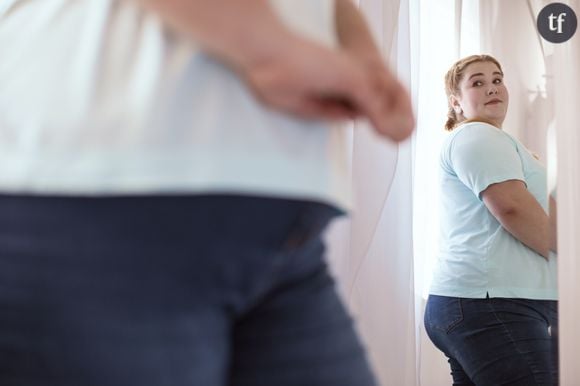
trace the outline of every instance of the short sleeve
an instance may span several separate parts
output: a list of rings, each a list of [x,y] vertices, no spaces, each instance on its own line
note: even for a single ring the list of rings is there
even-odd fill
[[[481,123],[474,123],[462,128],[450,143],[448,154],[451,168],[461,182],[467,187],[479,198],[481,193],[492,184],[498,183],[510,180],[520,180],[525,182],[522,162],[519,156],[516,145],[509,136],[493,126]]]

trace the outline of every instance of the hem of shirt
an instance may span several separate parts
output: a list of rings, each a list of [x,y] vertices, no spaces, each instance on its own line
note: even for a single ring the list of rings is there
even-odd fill
[[[487,297],[494,298],[511,298],[520,299],[543,300],[558,300],[558,293],[557,289],[544,289],[540,290],[536,289],[511,287],[488,287],[486,288],[434,288],[430,289],[429,294],[431,295],[462,298],[482,299]]]
[[[477,187],[476,191],[478,191],[477,196],[480,201],[482,200],[482,193],[488,188],[492,185],[509,181],[515,180],[523,182],[527,189],[527,183],[524,178],[520,177],[522,176],[517,177],[512,175],[504,175],[502,176],[495,176],[488,181],[486,183],[484,187],[482,186]]]
[[[36,186],[0,185],[0,194],[8,195],[82,197],[111,197],[173,195],[236,195],[258,197],[286,199],[321,203],[334,207],[343,215],[349,213],[352,209],[352,200],[349,194],[332,193],[314,189],[310,190],[287,186],[280,188],[265,185],[253,184],[245,186],[223,183],[206,184],[162,183],[153,183],[147,179],[137,179],[130,181],[124,180],[122,186],[92,186],[79,183],[69,185],[65,188],[60,186],[49,186],[40,184]]]

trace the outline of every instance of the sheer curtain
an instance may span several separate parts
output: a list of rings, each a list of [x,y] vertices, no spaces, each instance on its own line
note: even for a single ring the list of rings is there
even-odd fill
[[[438,144],[443,136],[442,127],[447,113],[442,77],[447,68],[459,56],[456,21],[456,4],[455,0],[441,1],[401,1],[361,0],[359,6],[367,16],[374,34],[391,66],[406,83],[411,91],[418,118],[418,127],[413,140],[397,146],[378,140],[364,124],[356,123],[352,138],[352,183],[355,196],[355,210],[350,219],[336,223],[329,233],[330,259],[339,282],[342,294],[356,317],[360,330],[369,350],[371,361],[382,385],[441,385],[450,383],[445,360],[426,338],[422,326],[422,314],[430,270],[429,265],[435,255],[437,234],[431,231],[438,228],[437,217],[427,209],[437,208],[435,190],[436,174],[429,167],[437,164]],[[413,191],[430,192],[414,198]]]
[[[374,134],[364,123],[358,122],[353,129],[352,142],[352,180],[356,209],[350,218],[335,224],[329,234],[329,255],[339,281],[342,294],[357,319],[359,329],[368,347],[371,361],[382,385],[415,385],[417,380],[416,369],[415,320],[413,280],[412,217],[412,178],[413,154],[411,141],[398,145],[377,139]],[[410,85],[412,79],[409,11],[409,2],[366,0],[361,0],[358,4],[369,20],[372,30],[387,59],[397,74]]]
[[[580,63],[580,47],[577,36],[568,43],[556,47],[542,40],[536,32],[535,19],[541,8],[551,2],[544,0],[496,0],[474,1],[450,0],[359,0],[359,6],[366,15],[386,58],[411,90],[419,124],[412,141],[397,145],[378,140],[364,123],[357,123],[352,130],[352,184],[355,197],[355,210],[351,218],[338,221],[328,232],[329,258],[343,296],[356,319],[381,385],[421,386],[439,386],[451,383],[446,361],[425,336],[422,325],[423,310],[432,267],[437,250],[438,227],[437,162],[447,109],[443,86],[443,75],[453,62],[463,56],[478,53],[488,53],[498,58],[503,66],[510,95],[510,109],[504,127],[546,162],[546,134],[557,125],[560,223],[560,253],[561,265],[560,282],[562,293],[562,334],[567,334],[562,346],[563,385],[573,385],[580,378],[579,369],[573,365],[573,352],[580,344],[580,335],[573,326],[579,314],[572,306],[576,300],[571,294],[580,294],[580,266],[571,257],[580,254],[579,242],[572,235],[577,231],[579,208],[574,198],[580,196],[578,147],[580,139],[573,114],[580,103],[578,95],[580,77],[574,73]],[[580,10],[576,0],[569,3],[573,9]]]
[[[577,31],[575,36],[566,43],[553,47],[553,62],[555,105],[555,114],[557,125],[557,149],[558,153],[557,176],[558,190],[557,195],[558,205],[559,287],[560,299],[559,310],[560,324],[559,328],[560,338],[560,386],[576,386],[580,379],[580,369],[577,358],[580,346],[580,331],[577,326],[580,315],[578,300],[580,293],[580,241],[578,237],[578,229],[580,229],[580,205],[578,199],[580,195],[580,136],[578,128],[578,106],[580,106],[580,37]],[[580,8],[580,0],[565,1],[579,16]]]

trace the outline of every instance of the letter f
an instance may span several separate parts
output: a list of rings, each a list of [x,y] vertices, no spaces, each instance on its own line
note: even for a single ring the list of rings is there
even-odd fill
[[[560,34],[562,33],[562,25],[564,21],[564,17],[566,16],[566,13],[562,13],[558,15],[557,23],[558,25],[558,29],[557,33]]]

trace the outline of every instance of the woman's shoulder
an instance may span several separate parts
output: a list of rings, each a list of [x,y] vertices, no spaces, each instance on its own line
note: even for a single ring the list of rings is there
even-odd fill
[[[466,134],[465,133],[475,134],[494,135],[501,133],[501,129],[489,123],[482,121],[468,121],[457,126],[457,128],[453,132],[456,136],[460,133]]]
[[[493,144],[494,143],[509,141],[511,139],[503,133],[502,130],[486,122],[473,121],[459,125],[451,134],[448,141],[449,144],[457,143],[476,144],[481,145],[487,143]]]
[[[487,157],[491,154],[507,154],[517,150],[517,145],[500,129],[486,122],[467,122],[458,126],[445,141],[442,149],[441,156],[443,161],[453,158],[460,159],[478,159]]]

